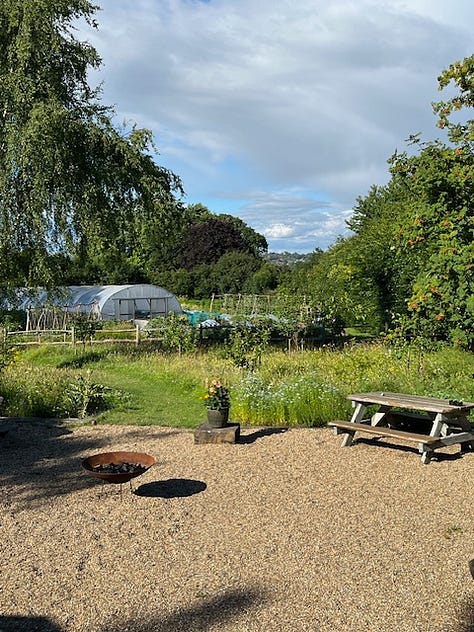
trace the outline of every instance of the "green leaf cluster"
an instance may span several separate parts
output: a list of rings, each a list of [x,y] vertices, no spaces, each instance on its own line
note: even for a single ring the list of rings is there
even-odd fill
[[[438,126],[447,132],[447,141],[423,142],[417,133],[408,138],[410,150],[394,153],[389,160],[390,180],[386,186],[372,187],[366,196],[358,199],[348,226],[353,231],[350,237],[338,240],[326,253],[316,253],[314,260],[304,264],[287,285],[301,287],[305,281],[305,288],[321,306],[330,305],[332,299],[347,325],[361,325],[374,332],[395,330],[400,336],[419,341],[447,341],[469,349],[474,347],[474,121],[469,116],[474,103],[474,55],[450,66],[438,77],[440,91],[452,83],[456,93],[452,98],[432,104]]]
[[[4,0],[0,6],[0,275],[6,286],[55,284],[64,268],[64,257],[77,256],[79,264],[106,252],[111,263],[126,249],[131,256],[139,234],[138,227],[162,220],[168,226],[179,210],[174,195],[181,192],[180,179],[167,170],[156,165],[151,155],[154,148],[151,132],[133,126],[117,127],[114,122],[114,110],[100,104],[100,88],[92,89],[88,84],[88,70],[99,68],[101,60],[91,45],[76,38],[73,24],[82,18],[92,27],[96,26],[93,16],[98,8],[87,0]]]

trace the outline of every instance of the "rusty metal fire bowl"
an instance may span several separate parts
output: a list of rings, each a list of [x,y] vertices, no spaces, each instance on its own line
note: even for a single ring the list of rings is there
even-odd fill
[[[97,478],[110,483],[124,483],[146,472],[155,462],[155,458],[149,454],[138,452],[117,451],[113,452],[102,453],[91,456],[82,461],[82,465],[87,473]],[[115,469],[124,464],[135,466],[126,471],[107,471],[107,466],[118,466],[110,469]]]

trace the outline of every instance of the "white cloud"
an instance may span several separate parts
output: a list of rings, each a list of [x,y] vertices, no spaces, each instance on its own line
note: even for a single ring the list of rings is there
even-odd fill
[[[286,237],[289,237],[293,235],[295,231],[291,226],[279,223],[280,224],[273,224],[264,230],[265,236],[271,239],[278,239]]]
[[[256,230],[266,237],[271,251],[286,250],[309,252],[318,247],[326,248],[339,236],[348,234],[347,221],[351,214],[350,209],[337,208],[334,204],[309,196],[308,192],[300,189],[290,189],[286,190],[267,192],[253,190],[245,192],[241,192],[240,203],[237,214]]]
[[[217,191],[230,190],[233,196],[248,198],[241,191],[264,191],[265,204],[257,195],[240,209],[241,213],[268,228],[280,223],[294,228],[287,245],[301,246],[302,231],[273,215],[282,213],[286,202],[279,192],[296,188],[307,193],[306,201],[287,198],[288,209],[317,247],[321,229],[331,231],[322,214],[315,216],[316,198],[326,199],[327,214],[334,215],[353,205],[357,196],[365,194],[371,185],[388,180],[386,160],[396,148],[403,149],[405,137],[420,131],[427,137],[439,136],[429,104],[438,98],[436,76],[454,60],[471,54],[474,5],[470,0],[414,0],[404,3],[398,0],[331,0],[302,0],[294,4],[286,0],[217,0],[206,2],[187,0],[116,0],[106,4],[98,15],[100,31],[89,37],[104,59],[104,102],[117,103],[117,110],[156,132],[161,161],[181,175],[190,199],[212,197]]]

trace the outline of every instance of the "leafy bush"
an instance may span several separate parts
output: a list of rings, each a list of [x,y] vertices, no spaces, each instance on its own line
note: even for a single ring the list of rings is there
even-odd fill
[[[86,372],[77,376],[74,382],[70,383],[67,392],[67,397],[71,403],[72,409],[76,411],[76,415],[80,418],[84,418],[86,415],[106,409],[108,405],[107,397],[112,393],[112,389],[101,384],[94,383],[92,380],[91,370],[87,370]]]
[[[258,368],[261,362],[263,354],[268,347],[270,334],[270,328],[267,321],[255,321],[253,322],[240,322],[230,329],[229,340],[227,350],[228,358],[233,362],[235,366],[247,369],[253,371]]]
[[[72,323],[74,327],[76,339],[80,340],[82,342],[83,348],[85,348],[86,342],[91,339],[98,330],[102,329],[103,325],[102,321],[91,319],[86,313],[78,313],[73,315],[72,319]]]
[[[15,352],[15,348],[4,334],[0,327],[0,372],[9,364],[14,361]]]
[[[244,419],[251,424],[264,425],[293,425],[324,426],[328,421],[347,416],[350,406],[346,399],[345,394],[325,382],[317,375],[300,375],[291,379],[266,382],[262,377],[254,374],[249,374],[240,381],[233,389],[234,397],[233,415]]]
[[[151,336],[160,338],[163,351],[176,351],[179,353],[193,351],[196,347],[196,331],[190,324],[185,315],[178,315],[171,312],[165,317],[157,317],[148,322],[146,329],[147,333]]]
[[[36,367],[23,364],[19,365],[9,365],[2,374],[1,387],[1,393],[5,400],[3,406],[4,414],[9,416],[42,417],[62,417],[75,416],[75,411],[66,397],[71,376],[69,372],[51,367]]]
[[[12,310],[0,309],[0,326],[5,328],[11,331],[12,330],[25,329],[27,319],[26,316],[26,312],[22,310]]]

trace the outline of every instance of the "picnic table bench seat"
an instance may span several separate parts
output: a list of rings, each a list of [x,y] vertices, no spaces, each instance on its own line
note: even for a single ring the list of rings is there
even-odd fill
[[[417,443],[432,444],[439,444],[439,438],[402,430],[400,430],[383,426],[373,426],[368,423],[359,423],[344,421],[334,421],[327,424],[336,429],[336,434],[345,434],[349,433],[353,434],[357,431],[375,435],[381,437],[387,437],[401,439]]]

